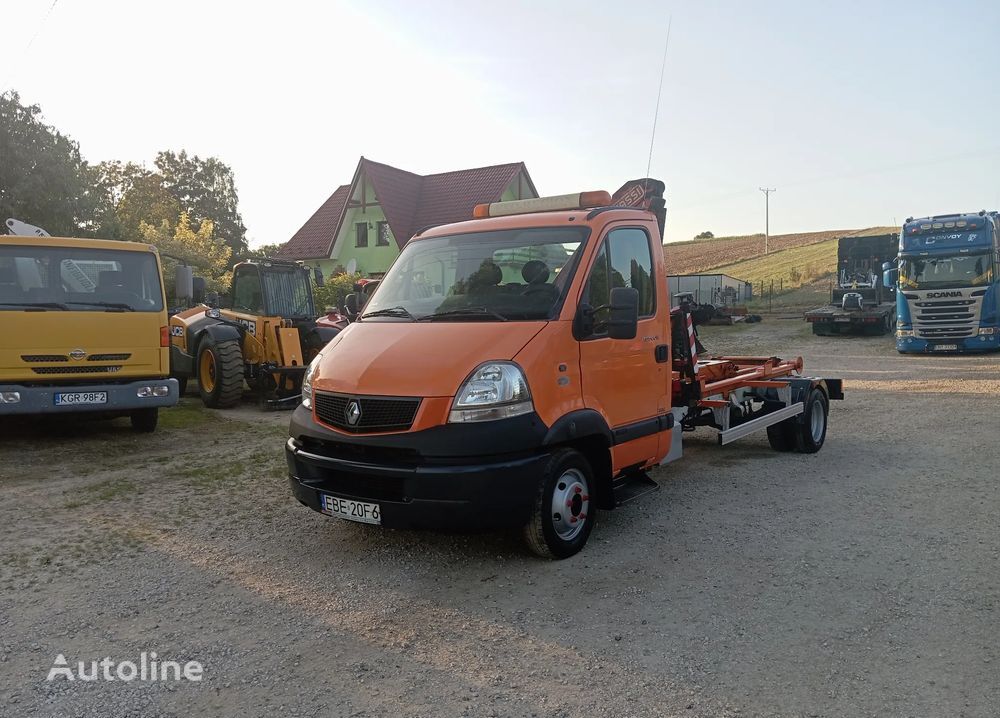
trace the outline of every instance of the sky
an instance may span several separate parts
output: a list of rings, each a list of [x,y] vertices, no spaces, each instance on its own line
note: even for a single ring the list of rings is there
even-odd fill
[[[210,1],[0,0],[4,19],[0,88],[18,90],[23,102],[40,104],[46,121],[78,141],[87,161],[128,160],[151,164],[157,151],[170,149],[219,158],[233,168],[250,245],[287,241],[339,184],[349,182],[360,155],[421,174],[524,160],[541,195],[617,187],[646,173],[667,183],[667,241],[686,240],[707,229],[718,236],[764,231],[764,187],[777,189],[769,196],[771,234],[900,224],[905,217],[1000,208],[1000,91],[1000,3],[712,1],[616,3],[575,0],[483,2],[383,0],[263,3]],[[659,111],[652,134],[664,47],[666,60]]]

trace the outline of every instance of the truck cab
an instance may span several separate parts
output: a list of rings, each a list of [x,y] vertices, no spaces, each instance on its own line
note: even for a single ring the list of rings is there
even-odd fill
[[[307,368],[302,404],[293,415],[286,449],[292,493],[304,504],[328,515],[391,527],[522,527],[528,546],[539,555],[561,559],[580,551],[593,527],[595,515],[656,487],[645,471],[681,456],[681,429],[708,423],[726,432],[751,419],[783,425],[782,451],[797,431],[814,438],[804,450],[817,450],[825,437],[827,400],[840,397],[839,382],[830,390],[810,379],[794,390],[813,399],[810,406],[776,377],[796,374],[802,363],[769,358],[721,358],[700,362],[688,339],[694,332],[687,314],[672,328],[661,240],[662,215],[654,209],[663,184],[650,180],[654,206],[621,206],[606,191],[477,206],[474,220],[428,229],[410,240],[356,320],[333,339]],[[746,391],[757,391],[768,416],[754,418],[738,409]],[[816,417],[807,429],[802,413]]]
[[[955,353],[993,351],[1000,348],[1000,258],[998,254],[998,218],[995,211],[945,215],[906,220],[900,235],[898,267],[887,266],[884,280],[896,283],[898,327],[896,334],[896,348],[901,353]]]
[[[1,236],[0,241],[0,316],[4,329],[0,338],[0,416],[54,414],[100,417],[129,416],[136,431],[152,431],[157,423],[158,409],[178,403],[178,382],[170,378],[167,315],[159,256],[152,246],[127,242],[42,236]]]

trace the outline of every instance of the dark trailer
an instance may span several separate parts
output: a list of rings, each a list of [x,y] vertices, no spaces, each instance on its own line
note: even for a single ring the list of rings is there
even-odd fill
[[[896,301],[894,288],[883,286],[882,267],[883,262],[895,262],[898,254],[899,235],[895,234],[839,238],[838,246],[838,263],[836,285],[832,288],[830,305],[806,311],[804,319],[811,323],[814,334],[827,336],[837,334],[871,334],[878,335],[894,332],[896,323]]]

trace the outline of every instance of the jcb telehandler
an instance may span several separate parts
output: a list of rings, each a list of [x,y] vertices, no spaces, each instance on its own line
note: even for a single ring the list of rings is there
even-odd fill
[[[276,260],[255,260],[238,263],[234,269],[230,293],[213,306],[201,304],[174,314],[169,320],[171,341],[170,352],[171,375],[180,381],[182,396],[188,379],[197,380],[200,396],[207,407],[229,408],[241,401],[245,384],[258,393],[263,408],[292,408],[298,403],[305,369],[323,346],[338,333],[339,329],[317,325],[309,270],[296,263]],[[317,272],[317,283],[322,283],[322,276]]]

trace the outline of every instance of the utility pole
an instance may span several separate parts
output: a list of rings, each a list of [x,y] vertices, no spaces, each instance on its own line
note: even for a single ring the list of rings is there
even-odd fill
[[[769,240],[769,194],[777,190],[773,188],[759,188],[765,196],[765,246],[764,255],[768,254],[769,246],[768,248]]]

